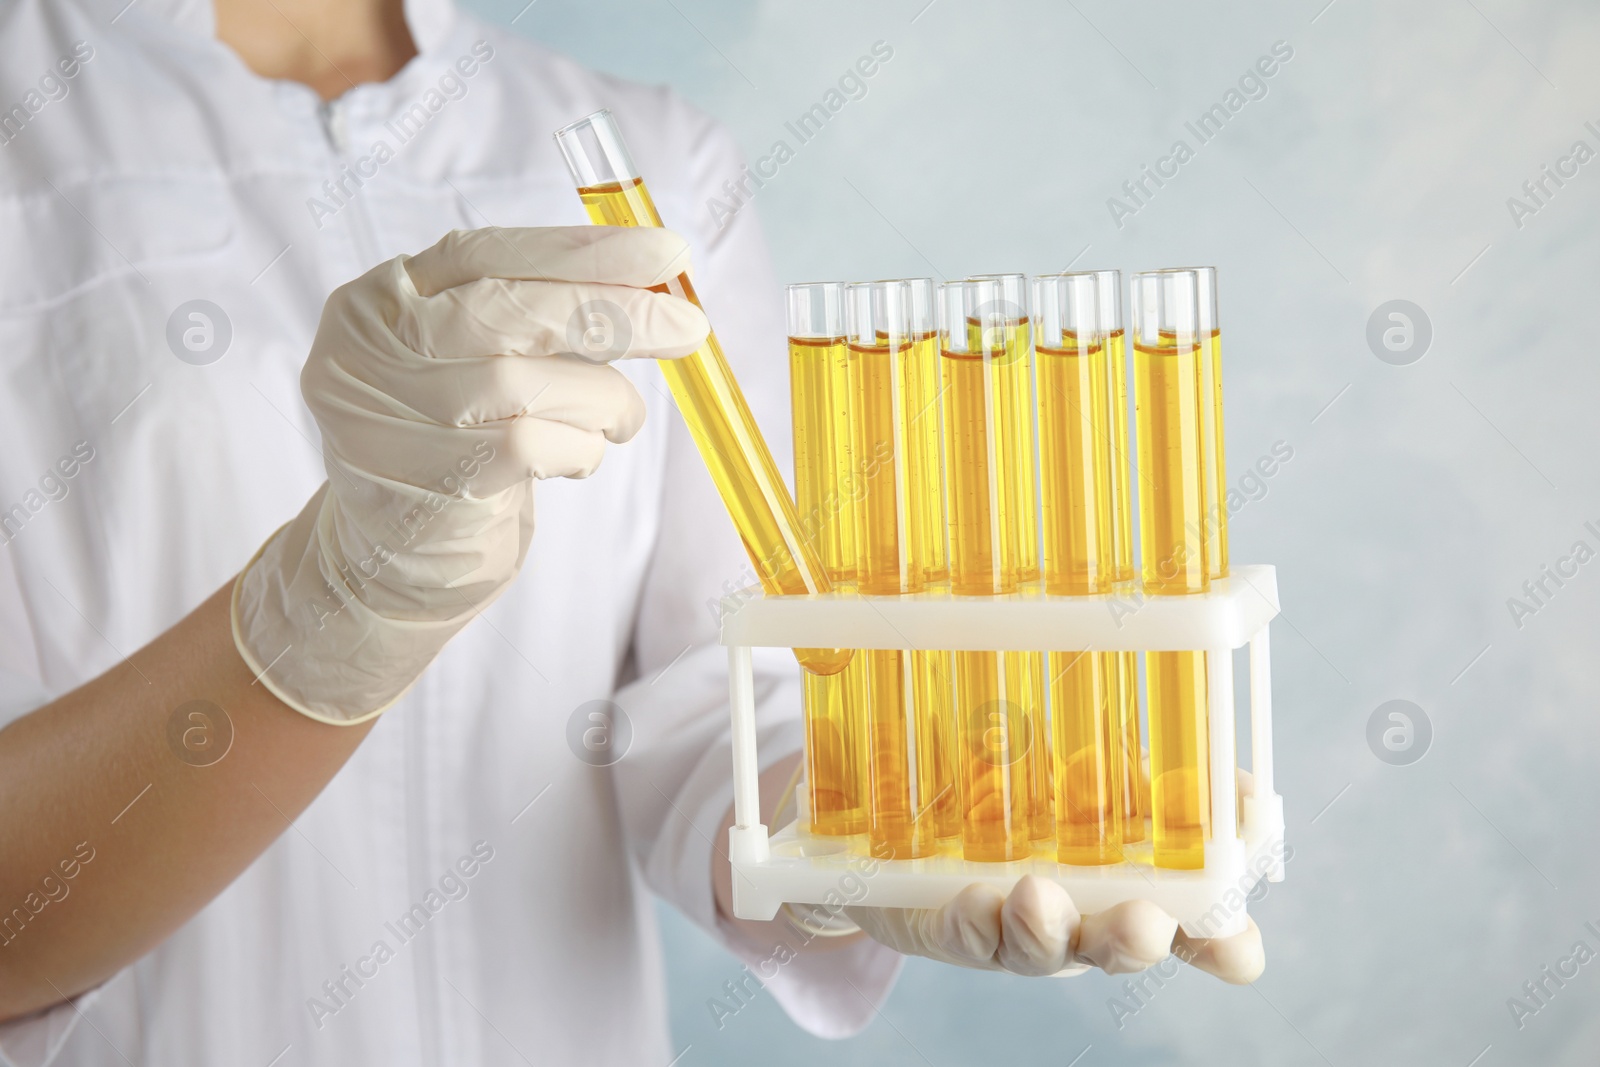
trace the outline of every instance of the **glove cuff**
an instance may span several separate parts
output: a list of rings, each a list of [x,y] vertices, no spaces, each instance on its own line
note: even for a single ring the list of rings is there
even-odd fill
[[[271,535],[234,580],[230,612],[235,647],[260,684],[297,712],[320,722],[347,727],[376,717],[402,697],[452,636],[473,617],[471,609],[441,620],[400,620],[378,616],[359,596],[369,576],[347,562],[332,535],[337,500],[325,482],[297,517]]]

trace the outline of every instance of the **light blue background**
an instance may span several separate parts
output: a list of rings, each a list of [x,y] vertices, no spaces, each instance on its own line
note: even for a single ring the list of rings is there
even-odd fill
[[[472,8],[612,73],[670,85],[729,124],[753,159],[880,39],[895,56],[756,198],[783,280],[1215,262],[1221,271],[1229,401],[1227,447],[1234,481],[1279,440],[1295,453],[1232,522],[1234,559],[1278,564],[1285,615],[1274,627],[1278,768],[1295,853],[1286,881],[1252,909],[1266,934],[1268,972],[1251,990],[1185,971],[1119,1030],[1107,1006],[1122,980],[1027,981],[911,963],[879,1019],[856,1039],[830,1044],[803,1034],[765,997],[717,1029],[705,1005],[740,966],[683,921],[664,913],[675,1041],[685,1064],[1207,1063],[1594,1064],[1600,1042],[1600,962],[1589,963],[1519,1030],[1505,1002],[1581,939],[1600,949],[1583,922],[1600,919],[1595,642],[1600,563],[1588,564],[1518,629],[1506,601],[1581,538],[1600,548],[1582,523],[1599,519],[1594,326],[1599,159],[1516,227],[1506,200],[1580,138],[1599,149],[1600,11],[1590,4],[1463,0],[1121,4],[1105,0],[822,2],[472,0]],[[1277,40],[1294,50],[1266,88],[1120,229],[1105,202],[1170,147]],[[1426,758],[1403,768],[1380,763],[1365,741],[1368,716],[1393,697],[1417,701],[1435,730]],[[1411,367],[1380,363],[1364,340],[1369,315],[1395,297],[1421,304],[1434,326],[1431,350]]]

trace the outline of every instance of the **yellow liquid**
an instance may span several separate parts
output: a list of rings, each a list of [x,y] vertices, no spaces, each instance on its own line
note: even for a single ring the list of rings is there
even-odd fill
[[[1020,582],[1037,582],[1041,575],[1037,467],[1038,445],[1034,420],[1036,403],[1034,393],[1031,328],[1025,321],[1016,331],[1016,343],[1019,347],[1023,382],[1018,388],[1006,390],[1011,403],[1010,420],[1015,429],[1015,454],[1025,458],[1018,464],[1020,479],[1016,487],[1021,524],[1018,530],[1018,578]],[[1040,675],[1044,669],[1041,660]]]
[[[916,727],[920,744],[926,745],[924,759],[930,775],[923,803],[931,814],[935,836],[944,838],[959,834],[961,827],[961,795],[956,776],[956,720],[953,710],[953,654],[945,651],[919,651],[912,653],[916,710]]]
[[[1131,582],[1135,577],[1133,549],[1134,529],[1131,478],[1131,448],[1127,411],[1127,368],[1124,330],[1110,331],[1105,341],[1107,374],[1109,482],[1106,492],[1109,502],[1113,583]],[[1123,793],[1123,842],[1132,843],[1144,840],[1147,799],[1141,785],[1142,746],[1136,652],[1118,652],[1114,695],[1122,728],[1124,768]]]
[[[1120,717],[1114,703],[1118,653],[1068,652],[1050,654],[1055,790],[1054,794],[1057,861],[1075,865],[1100,865],[1122,861],[1124,764]]]
[[[658,363],[750,557],[761,584],[768,593],[792,595],[829,592],[833,586],[814,547],[801,537],[794,505],[713,332],[699,350],[685,357]],[[662,221],[642,181],[634,180],[580,189],[578,193],[592,222],[603,225],[661,227]],[[796,649],[795,654],[806,669],[823,674],[837,673],[847,666],[853,653],[847,649]],[[658,288],[700,305],[687,273]]]
[[[1159,346],[1135,345],[1135,388],[1140,500],[1139,521],[1144,591],[1150,595],[1171,595],[1204,592],[1209,589],[1207,540],[1209,524],[1205,511],[1205,474],[1202,449],[1200,352],[1192,342],[1181,345],[1165,334]]]
[[[866,726],[864,712],[868,705],[867,680],[867,656],[857,654],[843,672],[827,676],[802,671],[806,745],[806,777],[810,810],[810,833],[824,835],[851,835],[866,830],[867,808]]]
[[[835,583],[854,581],[856,553],[856,500],[852,487],[853,467],[845,339],[789,338],[789,348],[795,471],[795,501],[802,539],[814,545],[830,579]]]
[[[954,652],[957,767],[962,812],[961,841],[964,859],[989,862],[1022,859],[1030,854],[1029,750],[1034,746],[1030,722],[1018,701],[1011,699],[1004,654],[993,652]]]
[[[1135,576],[1133,558],[1133,503],[1130,469],[1130,439],[1127,416],[1127,372],[1124,330],[1111,331],[1106,340],[1106,355],[1110,417],[1108,421],[1110,469],[1111,479],[1108,489],[1111,501],[1110,508],[1113,518],[1111,532],[1114,582],[1132,581]]]
[[[1031,550],[1035,578],[1038,570],[1029,358],[1029,326],[1023,326],[992,330],[983,347],[963,354],[945,350],[941,353],[945,410],[945,468],[949,494],[952,590],[959,595],[989,595],[1015,592],[1020,581],[1026,581]]]
[[[1020,704],[1026,726],[1028,742],[1020,756],[1028,783],[1026,801],[1027,823],[1030,839],[1046,842],[1055,835],[1054,777],[1050,748],[1048,708],[1046,690],[1046,654],[1041,652],[1013,652],[1003,653],[1008,689],[1007,698]]]
[[[1148,804],[1141,782],[1142,745],[1139,715],[1137,656],[1136,652],[1126,651],[1111,654],[1116,672],[1114,693],[1122,737],[1123,769],[1122,789],[1123,799],[1123,841],[1128,844],[1145,840],[1145,820]]]
[[[1204,843],[1210,832],[1209,749],[1207,723],[1207,669],[1203,652],[1146,652],[1146,675],[1150,718],[1151,814],[1155,866],[1174,869],[1201,869],[1204,865]]]
[[[862,489],[858,506],[857,582],[861,594],[888,595],[922,591],[927,584],[920,551],[924,546],[924,498],[933,484],[911,422],[914,401],[922,395],[922,371],[909,341],[873,345],[849,344],[848,351],[852,431]]]
[[[1145,592],[1154,595],[1199,593],[1209,589],[1208,528],[1204,487],[1207,478],[1202,445],[1203,404],[1211,401],[1202,391],[1201,352],[1192,340],[1163,335],[1155,346],[1135,345],[1135,391],[1141,503],[1139,518]],[[1209,831],[1209,787],[1206,670],[1203,652],[1152,652],[1145,655],[1150,730],[1152,835],[1156,866],[1191,870],[1204,866],[1204,841]]]
[[[948,487],[952,590],[959,595],[987,595],[1016,592],[1020,583],[1037,578],[1037,521],[1029,323],[986,330],[969,321],[968,353],[941,351],[945,412],[945,476]],[[996,861],[1027,855],[1029,836],[1050,837],[1054,827],[1045,733],[1044,654],[956,652],[958,761],[963,793],[963,852],[967,859]]]
[[[945,494],[943,479],[942,387],[937,333],[931,333],[912,339],[912,359],[917,368],[920,393],[910,401],[911,447],[921,451],[924,480],[911,486],[912,497],[922,516],[922,540],[919,555],[929,583],[940,583],[949,580]]]
[[[802,536],[816,547],[830,578],[837,583],[853,575],[855,548],[855,500],[850,488],[851,450],[845,341],[840,339],[789,338],[789,348],[795,465],[796,504]],[[828,835],[855,834],[866,829],[865,710],[867,706],[866,658],[857,655],[843,673],[827,676],[804,672],[803,691],[811,833]]]
[[[925,735],[916,693],[914,653],[898,650],[869,650],[857,657],[867,660],[869,681],[868,752],[869,807],[867,828],[869,852],[877,858],[902,859],[928,855],[935,849],[936,819],[931,804],[940,787],[935,747],[940,737]]]
[[[1200,357],[1201,375],[1202,451],[1206,485],[1205,491],[1206,513],[1210,521],[1207,531],[1209,574],[1212,579],[1226,577],[1228,573],[1227,516],[1226,495],[1228,486],[1225,461],[1220,332],[1213,329],[1203,340]]]
[[[1043,560],[1046,592],[1065,595],[1105,593],[1111,589],[1113,570],[1111,473],[1106,422],[1109,411],[1104,345],[1097,339],[1080,342],[1069,334],[1059,347],[1037,346]]]

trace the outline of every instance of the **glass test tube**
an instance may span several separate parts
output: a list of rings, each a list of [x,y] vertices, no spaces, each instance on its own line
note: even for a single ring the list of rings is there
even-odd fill
[[[1041,505],[1043,519],[1042,560],[1047,593],[1079,596],[1109,592],[1112,582],[1110,435],[1106,335],[1100,324],[1097,277],[1091,272],[1040,277],[1034,280],[1033,320],[1037,364]],[[1057,857],[1061,863],[1091,865],[1121,862],[1125,762],[1116,687],[1120,653],[1086,650],[1049,652],[1050,709]]]
[[[1034,332],[1038,382],[1041,500],[1043,523],[1042,556],[1046,592],[1059,595],[1101,594],[1110,591],[1113,573],[1111,488],[1107,352],[1104,332],[1099,326],[1098,282],[1093,273],[1042,276],[1034,280]]]
[[[1198,287],[1194,272],[1178,270],[1134,275],[1132,297],[1135,361],[1136,426],[1140,499],[1139,520],[1144,590],[1147,595],[1183,595],[1208,591],[1209,581],[1204,504]],[[1196,870],[1204,866],[1204,844],[1210,828],[1210,798],[1206,669],[1204,652],[1147,652],[1146,681],[1149,712],[1152,834],[1156,866]]]
[[[1134,568],[1134,504],[1130,472],[1132,447],[1128,418],[1128,376],[1124,330],[1122,273],[1117,269],[1094,271],[1097,282],[1100,325],[1106,336],[1106,359],[1110,385],[1107,391],[1110,474],[1109,492],[1111,521],[1112,579],[1114,583],[1132,582],[1136,576]],[[1137,654],[1131,651],[1118,652],[1111,692],[1123,732],[1123,842],[1132,843],[1145,840],[1145,801],[1141,787],[1141,740]]]
[[[911,332],[909,285],[901,280],[853,285],[847,289],[846,324],[852,431],[862,490],[856,509],[858,590],[870,596],[921,592],[926,586],[922,497],[931,479],[913,422],[924,390]],[[937,832],[931,802],[940,787],[938,745],[944,738],[935,720],[946,708],[934,705],[917,683],[925,653],[886,649],[866,650],[868,669],[867,759],[868,777],[868,842],[871,853],[881,858],[909,858],[932,853]]]
[[[832,282],[791,285],[787,288],[788,340],[793,422],[796,502],[802,534],[816,546],[825,570],[836,585],[853,580],[856,554],[856,507],[844,317],[844,285]],[[866,657],[856,654],[843,672],[827,676],[802,671],[810,832],[827,836],[861,833],[866,827],[865,721],[867,673]]]
[[[1209,576],[1214,579],[1226,577],[1229,573],[1226,493],[1228,487],[1225,459],[1222,372],[1217,276],[1215,267],[1195,268],[1198,288],[1199,328],[1202,347],[1202,450],[1208,478],[1207,513],[1213,520],[1208,531],[1209,547]]]
[[[907,285],[913,362],[917,368],[921,394],[912,398],[911,447],[921,449],[922,478],[911,485],[912,503],[922,514],[922,537],[918,551],[929,587],[949,581],[947,510],[945,500],[943,438],[943,387],[940,367],[936,284],[929,278],[898,279]],[[918,706],[934,711],[923,719],[934,736],[936,790],[930,800],[937,836],[950,837],[960,832],[961,816],[954,766],[954,720],[951,714],[953,667],[950,651],[922,651],[913,654]]]
[[[1205,531],[1209,577],[1215,580],[1228,575],[1228,548],[1226,495],[1228,487],[1225,459],[1221,352],[1216,268],[1211,267],[1173,268],[1193,272],[1196,278],[1197,294],[1197,332],[1200,348],[1201,445],[1204,483],[1204,510],[1208,523]]]
[[[1026,458],[1017,464],[1019,480],[1015,487],[1016,501],[1017,578],[1023,584],[1038,582],[1041,572],[1038,447],[1036,425],[1036,377],[1032,339],[1033,325],[1027,314],[1028,286],[1025,274],[974,275],[970,280],[995,284],[1000,307],[1021,311],[1015,328],[1016,346],[1026,362],[1021,387],[1002,391],[1008,407],[1000,423],[1003,437],[1015,440],[1015,454]],[[1045,673],[1046,657],[1043,652],[1007,652],[1003,665],[1010,699],[1019,702],[1031,743],[1024,754],[1030,786],[1027,797],[1030,838],[1041,841],[1051,838],[1055,827],[1051,760],[1049,756],[1048,696]]]
[[[975,279],[947,284],[940,291],[941,363],[945,394],[945,462],[951,535],[951,587],[959,596],[1014,593],[1019,587],[1019,562],[1024,535],[1037,522],[1021,489],[1035,477],[1032,447],[1030,379],[1031,345],[1021,279]],[[1038,653],[959,651],[954,654],[957,733],[957,775],[961,790],[963,855],[969,860],[1006,861],[1029,855],[1034,810],[1032,799],[1035,731],[1026,677],[1036,674],[1037,704],[1042,705],[1043,657]]]
[[[698,351],[678,359],[660,361],[661,370],[740,535],[764,590],[776,594],[811,594],[831,591],[831,582],[813,545],[802,537],[790,496],[713,332]],[[554,133],[592,223],[607,225],[659,227],[663,224],[610,112],[603,109]],[[821,675],[842,672],[852,657],[848,649],[796,649],[795,654],[805,668]],[[687,272],[658,288],[700,304]]]
[[[922,515],[922,537],[920,553],[927,580],[931,584],[947,581],[949,577],[945,496],[943,486],[942,384],[939,366],[939,347],[936,309],[937,295],[935,284],[930,278],[899,279],[908,286],[911,336],[915,362],[918,366],[921,395],[913,399],[915,410],[911,418],[913,439],[912,446],[921,449],[926,488],[915,494],[919,498]]]

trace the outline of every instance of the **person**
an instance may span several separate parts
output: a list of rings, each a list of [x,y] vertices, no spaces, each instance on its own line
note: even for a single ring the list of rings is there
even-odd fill
[[[0,978],[0,1059],[13,1064],[212,1063],[665,1062],[671,1057],[651,892],[662,896],[749,964],[766,959],[797,923],[735,920],[724,844],[731,817],[725,664],[708,604],[749,576],[740,545],[651,361],[691,352],[708,330],[705,315],[650,286],[690,265],[760,423],[785,426],[778,293],[752,212],[713,221],[704,204],[741,165],[728,132],[668,92],[607,77],[435,0],[16,0],[0,12],[0,229],[0,633]],[[1260,971],[1259,935],[1191,943],[1149,905],[1080,917],[1058,887],[1027,878],[1008,897],[973,889],[939,912],[852,911],[868,935],[814,939],[765,984],[800,1026],[838,1037],[870,1022],[906,953],[1023,973],[1148,967],[1176,945],[1199,966],[1237,982]],[[672,232],[589,228],[547,133],[604,105],[620,115]],[[759,738],[768,808],[799,760],[798,683],[792,659],[758,660]],[[631,329],[623,358],[594,362],[571,355],[570,328],[596,300],[621,308]]]

